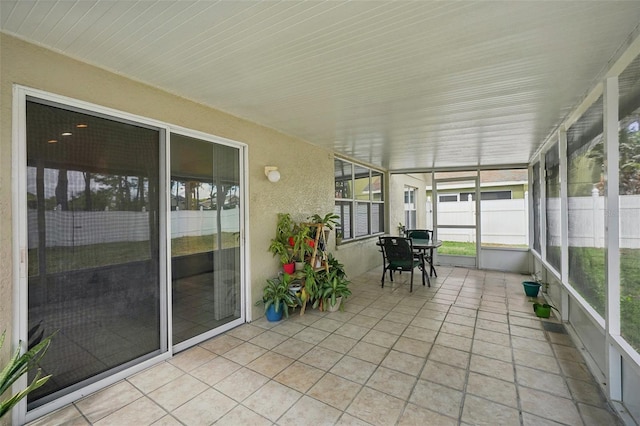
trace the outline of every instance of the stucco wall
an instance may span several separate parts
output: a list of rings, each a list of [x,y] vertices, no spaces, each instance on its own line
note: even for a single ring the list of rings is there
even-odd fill
[[[18,84],[84,101],[241,142],[248,144],[249,218],[249,256],[252,294],[248,296],[250,305],[260,297],[264,280],[278,272],[279,262],[266,250],[273,235],[278,212],[291,212],[296,219],[301,220],[314,213],[324,214],[333,210],[333,154],[306,142],[174,95],[3,34],[0,34],[0,90],[1,96],[0,129],[0,255],[3,260],[0,264],[0,322],[8,331],[7,342],[12,342],[10,332],[13,317],[12,236],[11,174],[12,166],[12,84]],[[282,178],[277,184],[270,183],[264,175],[264,165],[278,165]],[[263,316],[262,307],[252,307],[253,318]],[[3,361],[7,359],[10,344],[6,344],[1,353]]]

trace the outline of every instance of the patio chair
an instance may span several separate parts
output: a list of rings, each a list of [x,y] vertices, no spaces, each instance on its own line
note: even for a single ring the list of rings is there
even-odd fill
[[[429,239],[430,241],[433,237],[433,232],[432,230],[424,229],[412,229],[404,231],[407,238],[425,239]]]
[[[424,261],[424,256],[414,252],[410,238],[396,237],[379,237],[379,244],[383,251],[384,267],[381,281],[383,288],[386,271],[390,271],[390,280],[393,281],[393,276],[392,272],[397,271],[407,271],[411,272],[411,277],[410,292],[412,292],[413,286],[413,272],[416,267],[421,267],[422,271],[422,282],[425,286]]]

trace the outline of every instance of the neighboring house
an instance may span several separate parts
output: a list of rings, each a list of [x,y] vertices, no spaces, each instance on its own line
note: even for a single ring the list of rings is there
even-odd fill
[[[520,199],[524,198],[528,189],[527,170],[524,168],[519,170],[498,170],[484,171],[480,172],[481,200],[493,200]],[[462,201],[475,200],[475,187],[468,181],[462,182],[438,183],[438,202],[458,202]],[[428,200],[433,200],[433,188],[430,184],[426,189]],[[450,173],[447,177],[455,177],[455,173]]]

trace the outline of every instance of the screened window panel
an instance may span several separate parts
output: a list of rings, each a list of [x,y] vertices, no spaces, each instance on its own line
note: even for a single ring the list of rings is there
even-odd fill
[[[371,222],[371,232],[372,234],[384,232],[384,204],[380,203],[372,203],[371,206],[372,215]]]
[[[561,272],[561,222],[560,199],[560,171],[558,145],[556,143],[545,155],[545,178],[546,200],[546,260],[559,272]]]
[[[382,172],[335,158],[334,162],[335,180],[335,206],[334,211],[340,218],[340,224],[335,232],[345,240],[361,237],[384,232],[384,205],[383,201],[384,177]]]
[[[352,203],[350,202],[341,201],[335,203],[334,213],[340,216],[340,224],[336,228],[336,232],[342,233],[343,239],[350,239],[354,237],[354,234],[352,230],[351,220],[352,216],[351,209],[352,211]]]
[[[375,170],[371,170],[371,190],[370,188],[371,196],[371,201],[384,201],[384,193],[383,188],[384,190],[383,181],[384,177],[382,173]]]
[[[437,220],[438,226],[462,226],[475,227],[476,223],[476,202],[467,198],[460,197],[460,192],[446,192],[446,191],[453,191],[450,189],[451,183],[439,182],[438,189],[444,186],[445,190],[442,194],[438,190],[438,201],[443,204],[438,206],[437,213]],[[458,181],[453,185],[473,188],[477,185],[474,180],[468,181]],[[458,231],[448,233],[454,238],[459,238],[453,235]]]
[[[353,164],[339,159],[335,159],[334,162],[335,190],[335,198],[350,199],[353,197],[353,192],[352,188]]]
[[[568,232],[569,244],[568,249],[569,265],[568,274],[569,282],[601,316],[604,316],[606,302],[604,234],[604,166],[603,151],[604,145],[602,137],[603,127],[602,115],[603,111],[602,97],[600,97],[567,132],[567,146]]]
[[[355,221],[356,237],[364,236],[369,234],[369,227],[370,207],[370,203],[362,203],[356,202]]]
[[[508,187],[509,189],[482,190],[480,206],[481,232],[481,244],[486,247],[528,247],[528,214],[525,196],[527,188],[527,169],[504,169],[502,170],[480,170],[480,182],[490,182],[495,187]],[[475,192],[461,193],[461,199],[466,199],[470,195],[475,200]]]
[[[354,182],[355,194],[355,200],[367,201],[371,199],[371,195],[373,188],[371,184],[370,173],[370,169],[360,166],[356,165],[354,166],[355,178]]]
[[[533,241],[534,249],[537,253],[541,254],[541,231],[540,227],[541,213],[541,201],[540,178],[540,163],[535,163],[532,169],[532,188],[533,210]]]
[[[640,56],[635,59],[619,77],[620,102],[619,107],[620,118],[619,127],[619,188],[620,232],[619,249],[620,259],[621,335],[636,351],[640,352]]]

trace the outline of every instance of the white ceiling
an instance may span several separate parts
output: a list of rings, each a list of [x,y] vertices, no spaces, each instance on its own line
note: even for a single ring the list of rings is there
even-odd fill
[[[325,1],[106,1],[0,0],[0,30],[165,90],[301,138],[355,159],[393,170],[409,170],[527,163],[539,146],[603,75],[610,63],[639,31],[640,1]]]

